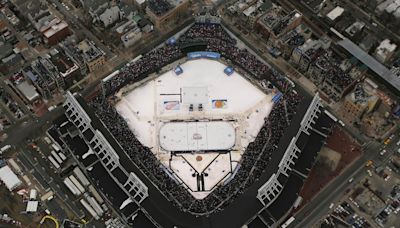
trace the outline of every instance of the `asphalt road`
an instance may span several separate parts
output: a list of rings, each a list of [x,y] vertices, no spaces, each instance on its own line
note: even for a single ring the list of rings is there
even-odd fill
[[[46,190],[49,188],[54,192],[57,199],[62,201],[75,215],[77,218],[85,216],[82,212],[82,207],[76,203],[64,185],[61,178],[54,171],[49,165],[49,162],[44,158],[39,153],[32,149],[28,149],[25,147],[26,143],[19,146],[22,152],[18,153],[17,157],[21,161],[24,166]],[[62,220],[68,217],[66,213],[61,209],[59,205],[56,207],[54,206],[58,204],[51,201],[53,203],[48,203],[49,208],[52,213]],[[42,150],[47,150],[48,155],[50,149],[42,147],[41,146]]]
[[[27,121],[23,122],[19,122],[4,131],[8,136],[0,145],[1,146],[8,145],[6,144],[13,145],[18,145],[23,143],[29,138],[36,138],[44,133],[47,128],[44,126],[48,126],[49,124],[63,113],[63,107],[59,107],[55,109],[44,114],[42,117],[38,118],[31,116]]]

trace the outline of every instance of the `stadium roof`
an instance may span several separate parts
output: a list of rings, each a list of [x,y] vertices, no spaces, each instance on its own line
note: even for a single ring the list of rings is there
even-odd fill
[[[344,37],[344,39],[338,42],[338,44],[344,48],[363,63],[388,83],[394,87],[397,91],[398,93],[400,90],[400,78],[395,76],[392,72],[374,58],[364,51],[358,46],[348,39]]]

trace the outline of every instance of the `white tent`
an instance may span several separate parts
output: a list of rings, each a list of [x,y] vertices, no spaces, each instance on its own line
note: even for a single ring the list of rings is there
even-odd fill
[[[7,188],[11,191],[15,189],[21,185],[22,183],[20,179],[17,176],[10,168],[9,166],[5,166],[1,168],[0,169],[0,180],[5,184]]]
[[[26,212],[37,212],[38,206],[38,201],[28,201],[27,205]]]

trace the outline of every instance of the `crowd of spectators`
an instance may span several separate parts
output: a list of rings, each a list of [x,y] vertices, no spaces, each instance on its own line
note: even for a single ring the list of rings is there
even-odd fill
[[[144,76],[157,71],[162,67],[184,56],[183,54],[177,46],[165,46],[154,50],[146,54],[134,64],[128,66],[124,66],[120,71],[121,72],[109,80],[104,82],[103,84],[105,91],[105,95],[109,96],[114,94],[123,87],[141,79]]]
[[[195,24],[181,37],[180,42],[195,39],[204,39],[208,42],[207,50],[219,52],[224,58],[228,59],[244,69],[250,74],[257,78],[268,78],[276,88],[283,93],[282,99],[275,105],[255,140],[249,144],[240,162],[240,167],[231,181],[220,185],[204,199],[197,200],[181,185],[172,178],[169,172],[153,154],[151,150],[140,143],[129,128],[127,123],[114,108],[111,100],[107,98],[111,96],[123,87],[135,81],[153,71],[183,56],[182,52],[175,46],[165,46],[148,53],[132,65],[122,69],[120,73],[106,82],[104,87],[106,96],[98,96],[89,103],[95,112],[123,148],[122,148],[169,200],[182,210],[197,215],[206,215],[221,210],[243,192],[258,179],[269,164],[271,157],[297,109],[299,103],[301,99],[279,72],[270,68],[247,50],[242,50],[236,47],[234,39],[228,35],[219,24]]]

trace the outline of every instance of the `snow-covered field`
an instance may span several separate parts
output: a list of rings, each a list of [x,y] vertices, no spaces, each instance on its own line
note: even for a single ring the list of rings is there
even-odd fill
[[[117,111],[127,122],[129,126],[141,143],[150,148],[166,167],[173,171],[176,176],[184,182],[192,194],[197,198],[204,198],[216,184],[230,176],[242,154],[249,143],[254,140],[271,110],[273,105],[272,98],[274,94],[266,94],[235,71],[230,77],[223,72],[227,66],[218,61],[205,59],[189,60],[181,65],[183,73],[178,75],[172,70],[161,75],[157,78],[135,88],[128,92],[116,94],[120,99],[116,106]],[[200,120],[205,121],[229,121],[235,127],[236,142],[230,153],[224,154],[201,151],[174,157],[169,151],[163,151],[160,146],[159,129],[168,122],[177,120],[188,121]],[[190,88],[206,88],[198,90],[201,96],[207,96],[206,102],[202,104],[202,110],[198,109],[198,104],[194,104],[193,112],[189,110],[189,104],[182,103],[183,91],[190,91]],[[197,175],[201,176],[205,189],[199,191],[197,187],[198,183]],[[196,160],[197,156],[201,156],[202,160]],[[188,134],[182,138],[193,137]],[[213,148],[218,148],[214,141]],[[200,135],[197,131],[193,136]],[[231,161],[232,157],[237,161]]]

